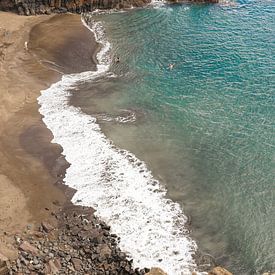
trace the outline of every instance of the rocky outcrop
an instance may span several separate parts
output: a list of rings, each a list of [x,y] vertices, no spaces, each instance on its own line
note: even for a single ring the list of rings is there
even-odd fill
[[[116,8],[119,9],[135,7],[141,7],[146,5],[152,1],[150,0],[0,0],[0,10],[9,11],[13,11],[18,12],[19,15],[33,15],[40,14],[63,13],[70,12],[75,13],[79,13],[92,11],[96,9],[112,9]],[[198,2],[217,3],[219,0],[187,0],[189,2]],[[186,0],[167,0],[170,3],[175,3],[186,2]]]
[[[0,0],[0,10],[9,11],[17,11],[19,15],[33,15],[40,14],[63,13],[70,12],[75,13],[79,13],[91,11],[97,9],[127,8],[144,6],[150,2],[150,0]]]

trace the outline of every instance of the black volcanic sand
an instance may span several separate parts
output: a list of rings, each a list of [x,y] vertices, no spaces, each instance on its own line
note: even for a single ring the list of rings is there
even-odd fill
[[[93,33],[83,25],[80,27],[81,22],[79,15],[71,15],[65,14],[63,15],[56,16],[47,21],[37,25],[33,28],[30,34],[30,41],[28,47],[42,63],[47,65],[63,73],[77,73],[85,71],[96,70],[96,60],[95,56],[98,49],[98,45],[94,38]]]

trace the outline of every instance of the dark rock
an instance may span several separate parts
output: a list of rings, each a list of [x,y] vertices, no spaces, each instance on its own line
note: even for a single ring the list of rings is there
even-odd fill
[[[50,260],[48,263],[48,268],[50,269],[50,273],[52,274],[56,274],[60,272],[59,271],[61,268],[62,267],[59,260],[57,259],[52,259],[54,260]]]
[[[81,275],[88,274],[102,274],[106,275],[119,274],[127,275],[131,274],[138,275],[144,274],[145,270],[133,269],[132,264],[132,260],[128,260],[125,253],[121,252],[117,245],[119,238],[115,235],[110,233],[110,227],[104,223],[100,222],[94,215],[94,210],[86,207],[71,206],[64,212],[56,213],[58,224],[55,229],[51,234],[42,232],[52,232],[52,227],[45,223],[41,224],[40,228],[43,230],[39,234],[28,232],[30,243],[24,242],[22,244],[22,239],[18,236],[15,237],[18,246],[21,247],[18,259],[8,269],[14,273],[21,272],[25,275],[33,273],[36,274],[77,274]],[[37,248],[39,248],[40,253],[36,255]]]
[[[19,6],[17,10],[19,15],[22,15],[20,16],[24,15],[25,15],[25,14],[24,10],[22,6]]]
[[[39,252],[37,248],[31,245],[29,242],[25,241],[19,246],[19,249],[25,252],[27,252],[33,255],[38,255]]]
[[[82,261],[80,259],[76,258],[72,258],[71,261],[72,262],[74,267],[76,271],[79,271],[81,269],[82,265]]]
[[[41,225],[44,231],[47,233],[51,232],[54,228],[50,223],[46,222],[42,222]]]
[[[112,253],[112,251],[107,244],[101,244],[103,245],[99,245],[98,248],[100,256],[104,258],[105,257],[110,257]]]
[[[80,13],[92,11],[96,9],[111,9],[115,8],[124,9],[128,9],[134,7],[141,7],[146,5],[152,1],[150,0],[0,0],[0,10],[9,10],[18,11],[18,14],[23,15],[47,14],[56,13],[65,13],[67,12]],[[210,3],[218,3],[218,0],[189,0],[189,2]],[[183,0],[167,0],[171,3],[176,3],[183,2]],[[123,149],[121,153],[125,153]],[[59,176],[62,177],[62,175]]]

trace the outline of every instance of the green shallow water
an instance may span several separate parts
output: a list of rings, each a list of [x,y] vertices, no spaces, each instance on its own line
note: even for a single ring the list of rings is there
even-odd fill
[[[120,57],[121,62],[110,67],[120,77],[93,83],[74,96],[75,104],[81,106],[85,112],[98,116],[104,132],[119,146],[133,152],[141,159],[146,161],[153,174],[168,188],[168,196],[182,205],[184,213],[192,216],[191,235],[197,242],[200,250],[204,253],[210,253],[223,265],[236,274],[260,274],[269,270],[275,271],[275,192],[274,175],[275,141],[274,137],[275,127],[275,1],[244,1],[229,5],[183,5],[165,6],[97,16],[104,24],[108,38],[112,45],[112,55]],[[99,113],[118,114],[126,110],[134,111],[138,119],[131,123],[113,123],[100,118]],[[173,71],[168,69],[170,62],[175,64]]]

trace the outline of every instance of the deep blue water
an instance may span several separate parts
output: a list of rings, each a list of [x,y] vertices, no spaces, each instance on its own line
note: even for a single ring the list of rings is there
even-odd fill
[[[83,97],[83,108],[116,114],[126,109],[133,110],[137,115],[137,121],[133,123],[116,124],[101,121],[104,132],[118,145],[133,152],[141,159],[145,160],[155,176],[167,187],[169,197],[181,204],[184,212],[192,217],[192,237],[196,240],[201,251],[212,254],[218,262],[236,274],[259,274],[271,270],[275,271],[275,185],[274,181],[275,129],[275,1],[240,1],[229,4],[209,5],[166,5],[157,7],[98,16],[105,26],[108,38],[112,45],[112,55],[120,57],[120,64],[113,64],[111,70],[121,77],[92,85],[101,92],[96,94],[79,93],[78,97]],[[171,63],[175,64],[172,70],[167,67]]]

